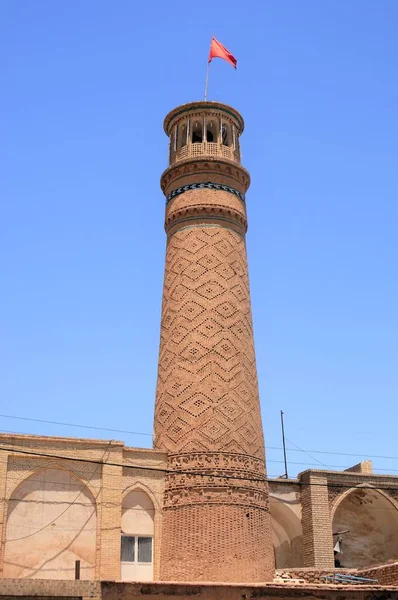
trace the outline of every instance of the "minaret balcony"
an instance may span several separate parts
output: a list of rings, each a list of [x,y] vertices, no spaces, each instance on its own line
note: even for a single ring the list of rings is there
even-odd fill
[[[234,162],[240,163],[240,156],[238,151],[234,150],[232,146],[228,146],[217,142],[212,142],[202,141],[204,142],[189,143],[176,150],[171,152],[170,161],[170,165],[185,160],[198,157],[221,158],[233,161]]]

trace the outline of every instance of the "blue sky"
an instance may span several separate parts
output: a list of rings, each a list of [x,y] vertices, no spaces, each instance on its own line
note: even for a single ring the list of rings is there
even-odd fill
[[[242,112],[247,126],[242,138],[243,162],[253,177],[247,198],[249,217],[248,249],[261,401],[271,477],[283,472],[278,411],[285,410],[291,475],[311,466],[347,466],[373,455],[397,457],[396,435],[398,378],[397,198],[398,120],[398,5],[396,1],[334,0],[217,2],[191,5],[179,0],[149,2],[88,0],[84,2],[3,0],[0,7],[1,114],[0,181],[1,215],[0,228],[0,389],[2,414],[148,433],[152,431],[165,242],[163,227],[164,202],[158,182],[167,160],[167,141],[162,129],[163,116],[174,106],[203,97],[209,43],[212,33],[238,58],[238,71],[219,59],[211,64],[209,99],[227,102]],[[151,436],[114,433],[0,418],[0,429],[33,433],[125,439],[128,445],[151,445]],[[398,470],[398,459],[373,459],[376,469]],[[300,453],[292,444],[302,449],[357,454],[353,456]]]

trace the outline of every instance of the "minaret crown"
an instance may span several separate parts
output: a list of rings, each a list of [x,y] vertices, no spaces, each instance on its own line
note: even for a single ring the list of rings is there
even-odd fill
[[[164,129],[170,140],[169,165],[173,165],[178,162],[192,158],[202,157],[213,158],[221,158],[241,164],[239,138],[244,128],[244,123],[240,114],[230,106],[216,102],[194,102],[177,107],[167,115],[164,122]]]

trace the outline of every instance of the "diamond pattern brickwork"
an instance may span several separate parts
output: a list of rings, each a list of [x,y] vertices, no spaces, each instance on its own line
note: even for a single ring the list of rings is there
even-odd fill
[[[202,226],[181,229],[169,238],[167,250],[156,408],[155,413],[155,446],[169,452],[163,512],[163,532],[160,577],[167,580],[248,581],[268,581],[273,575],[273,550],[269,517],[268,488],[265,479],[264,447],[258,394],[245,244],[243,237],[230,229],[217,226]]]
[[[224,227],[203,226],[184,229],[174,234],[168,241],[162,316],[162,333],[155,419],[155,446],[175,453],[188,446],[194,437],[199,443],[199,448],[215,451],[243,452],[264,459],[264,451],[257,383],[245,243],[240,235]],[[167,391],[167,407],[163,405]]]

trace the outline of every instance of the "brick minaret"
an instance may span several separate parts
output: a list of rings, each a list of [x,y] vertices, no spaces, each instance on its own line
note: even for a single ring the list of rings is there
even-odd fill
[[[164,126],[170,141],[169,166],[161,178],[161,186],[166,198],[166,220],[167,245],[155,421],[155,447],[167,451],[170,474],[166,476],[161,547],[160,576],[161,580],[188,581],[260,582],[272,580],[274,565],[268,502],[268,489],[265,480],[265,459],[254,348],[245,238],[247,228],[245,194],[250,182],[249,174],[240,164],[239,138],[244,126],[241,115],[229,106],[212,102],[195,102],[176,108],[167,115]]]

